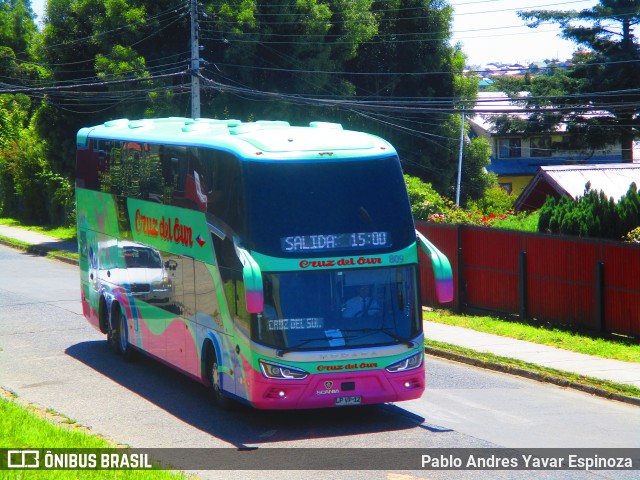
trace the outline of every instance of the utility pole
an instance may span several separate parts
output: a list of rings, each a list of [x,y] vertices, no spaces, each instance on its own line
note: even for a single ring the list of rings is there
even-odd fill
[[[200,108],[200,86],[199,69],[200,63],[199,52],[200,54],[198,19],[198,9],[197,0],[191,0],[191,77],[191,114],[192,118],[196,119],[201,117]]]
[[[464,138],[465,116],[464,111],[461,116],[461,125],[460,138],[459,155],[458,174],[457,178],[456,199],[456,205],[459,206],[460,204],[460,190],[461,186],[462,164],[463,156]]]

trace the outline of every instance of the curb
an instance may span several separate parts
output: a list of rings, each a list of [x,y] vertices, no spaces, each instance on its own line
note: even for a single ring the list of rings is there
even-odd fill
[[[561,387],[570,388],[603,398],[618,401],[636,406],[640,406],[640,398],[611,392],[604,389],[580,383],[575,381],[571,381],[558,377],[508,365],[481,360],[463,355],[428,346],[425,346],[425,354],[426,354],[477,367],[514,375],[545,383],[550,383]]]

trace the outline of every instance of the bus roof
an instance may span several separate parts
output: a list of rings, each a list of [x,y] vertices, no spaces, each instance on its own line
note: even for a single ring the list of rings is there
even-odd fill
[[[322,159],[326,161],[350,158],[378,158],[396,154],[395,149],[386,141],[376,136],[361,132],[344,130],[340,124],[323,122],[312,122],[306,127],[292,126],[286,121],[268,121],[242,122],[238,120],[196,119],[177,117],[136,120],[121,119],[109,121],[101,125],[81,129],[77,136],[77,148],[87,148],[89,138],[98,139],[128,141],[211,148],[232,152],[240,158],[257,161],[315,159]]]

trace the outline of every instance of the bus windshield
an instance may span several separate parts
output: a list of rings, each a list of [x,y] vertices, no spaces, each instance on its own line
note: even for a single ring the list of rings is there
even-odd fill
[[[346,254],[399,250],[415,243],[415,235],[407,193],[398,158],[393,156],[377,160],[352,160],[336,162],[247,162],[245,169],[248,223],[248,249],[277,257],[326,256]]]
[[[257,324],[254,329],[254,339],[259,343],[286,351],[310,349],[325,349],[395,344],[399,342],[410,342],[421,331],[418,305],[415,266],[398,266],[363,270],[353,269],[306,272],[264,273],[265,304],[263,313],[256,316]]]

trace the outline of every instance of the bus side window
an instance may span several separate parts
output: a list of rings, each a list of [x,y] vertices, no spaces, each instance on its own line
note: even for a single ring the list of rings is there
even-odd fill
[[[146,163],[153,173],[154,181],[150,182],[146,199],[156,202],[166,204],[170,203],[171,196],[173,191],[173,180],[170,174],[165,174],[165,167],[162,163],[162,158],[159,151],[164,147],[155,144],[145,144],[144,146]]]
[[[242,270],[242,265],[236,254],[232,239],[228,237],[223,240],[213,235],[215,253],[217,262],[230,315],[238,326],[249,335],[249,315],[246,308],[245,291]]]
[[[235,300],[235,311],[232,316],[235,324],[248,336],[250,336],[250,315],[247,310],[246,305],[245,286],[243,280],[234,280]]]
[[[244,208],[241,172],[239,160],[231,155],[223,152],[213,151],[201,151],[204,183],[209,187],[207,211],[224,222],[239,234],[243,233],[242,213]]]
[[[159,153],[163,182],[167,190],[166,194],[170,199],[170,204],[180,207],[185,207],[185,190],[187,177],[188,165],[185,148],[172,147],[163,145],[159,147]]]
[[[202,212],[207,212],[208,197],[207,182],[203,174],[204,170],[198,157],[198,150],[194,148],[187,148],[188,169],[185,180],[185,198],[193,203],[192,207]]]

